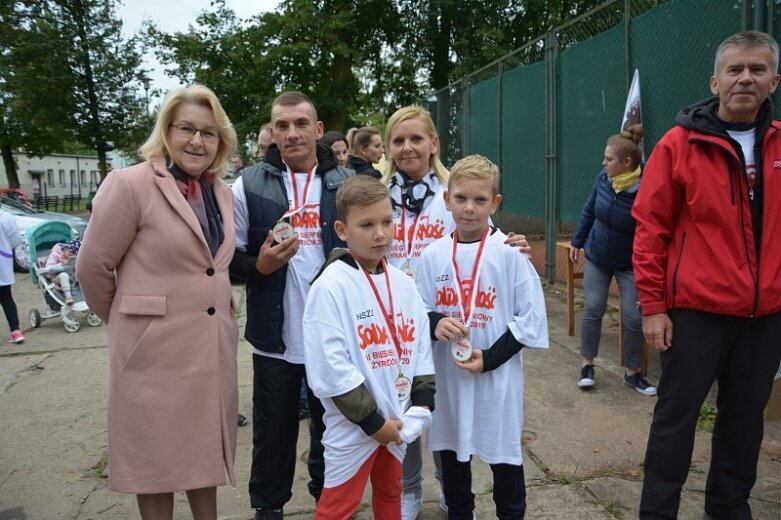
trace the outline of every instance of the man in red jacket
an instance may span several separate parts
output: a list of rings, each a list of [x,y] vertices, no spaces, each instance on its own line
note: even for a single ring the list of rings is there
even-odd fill
[[[640,511],[640,519],[676,519],[681,489],[688,475],[699,409],[714,381],[718,381],[718,413],[712,438],[712,457],[705,498],[705,519],[751,519],[749,496],[756,479],[756,466],[763,433],[763,413],[781,357],[781,159],[781,123],[773,120],[773,106],[768,98],[778,85],[779,46],[769,34],[745,31],[727,38],[718,48],[710,87],[715,96],[680,111],[675,126],[659,141],[649,159],[632,213],[637,221],[633,262],[643,317],[643,332],[648,342],[661,352],[662,370],[646,454],[644,483]]]

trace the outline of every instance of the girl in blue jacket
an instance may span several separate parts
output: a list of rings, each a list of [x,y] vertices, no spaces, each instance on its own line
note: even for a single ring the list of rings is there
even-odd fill
[[[569,257],[573,263],[577,263],[580,250],[585,249],[584,285],[585,305],[581,325],[581,354],[583,358],[578,384],[579,388],[588,389],[595,385],[594,359],[598,354],[602,320],[605,312],[611,279],[615,277],[618,286],[622,311],[624,364],[626,368],[624,382],[644,395],[656,396],[656,388],[650,385],[641,375],[643,334],[642,322],[632,264],[632,248],[635,226],[631,211],[641,180],[642,149],[639,145],[643,134],[642,125],[633,125],[608,139],[602,163],[603,169],[596,178],[593,189],[584,207],[571,242]]]

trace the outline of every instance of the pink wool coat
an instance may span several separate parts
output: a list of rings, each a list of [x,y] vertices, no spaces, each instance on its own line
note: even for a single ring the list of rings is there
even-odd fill
[[[213,260],[195,215],[161,160],[111,172],[94,199],[93,212],[75,265],[85,298],[91,309],[107,323],[110,364],[108,411],[109,479],[111,490],[132,493],[160,493],[224,485],[226,472],[233,486],[238,404],[236,355],[238,334],[228,270],[234,249],[234,222],[231,190],[221,181],[215,181],[214,194],[220,210],[225,237]]]

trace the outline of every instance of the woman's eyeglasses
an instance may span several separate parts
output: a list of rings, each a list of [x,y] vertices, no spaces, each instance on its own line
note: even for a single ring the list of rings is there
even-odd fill
[[[218,129],[211,127],[200,129],[193,126],[187,123],[175,123],[171,122],[170,126],[175,128],[181,135],[190,138],[194,137],[196,133],[200,133],[201,139],[205,142],[213,143],[218,141],[220,137],[220,133]]]

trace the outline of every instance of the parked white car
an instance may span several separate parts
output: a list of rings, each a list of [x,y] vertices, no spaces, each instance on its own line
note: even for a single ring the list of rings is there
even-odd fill
[[[21,234],[24,238],[26,230],[43,221],[55,220],[67,223],[71,228],[74,238],[78,238],[82,237],[87,225],[87,220],[80,217],[57,212],[43,211],[36,210],[14,200],[6,197],[0,197],[0,207],[5,211],[15,217],[16,222],[19,228]],[[30,266],[29,255],[29,250],[25,242],[14,250],[14,268],[19,272],[29,271]]]

